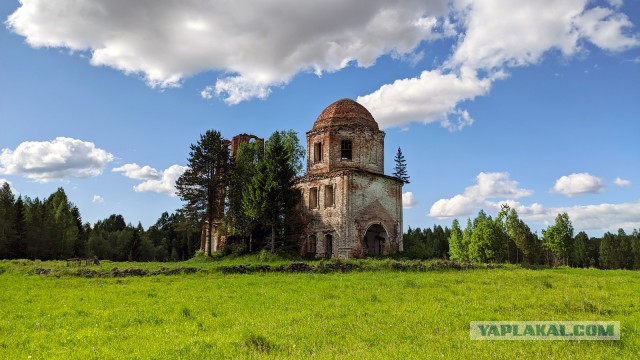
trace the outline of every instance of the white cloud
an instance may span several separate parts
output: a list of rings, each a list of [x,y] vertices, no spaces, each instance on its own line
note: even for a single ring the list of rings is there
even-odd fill
[[[413,208],[417,206],[418,205],[414,197],[412,192],[404,192],[402,195],[402,202],[403,208]]]
[[[425,69],[415,78],[398,79],[358,99],[376,117],[383,127],[400,126],[409,122],[437,122],[454,131],[474,122],[472,116],[460,105],[488,93],[493,82],[506,76],[510,68],[538,63],[548,52],[557,51],[567,58],[581,52],[587,42],[607,51],[622,51],[640,44],[637,34],[631,32],[633,24],[621,10],[622,0],[612,0],[597,6],[590,0],[548,0],[526,1],[498,0],[402,0],[391,2],[380,0],[329,0],[317,2],[246,0],[239,6],[233,2],[212,2],[204,0],[131,1],[73,0],[26,0],[5,22],[11,30],[23,36],[31,46],[65,48],[89,58],[92,65],[112,67],[128,74],[141,74],[150,87],[179,87],[185,78],[206,71],[216,71],[219,77],[200,92],[204,99],[220,97],[229,105],[255,98],[266,99],[274,87],[286,85],[299,72],[314,72],[319,75],[352,66],[369,67],[383,54],[404,61],[417,61],[427,51],[419,46],[441,38],[457,39],[451,50],[451,57],[435,68]]]
[[[478,96],[484,95],[490,90],[491,80],[487,78],[479,79],[474,71],[463,70],[459,74],[445,73],[439,70],[425,71],[417,78],[400,79],[391,84],[384,85],[373,93],[358,97],[357,101],[367,108],[375,117],[381,127],[399,126],[412,121],[420,121],[426,123],[438,121],[445,127],[454,130],[458,130],[467,125],[472,124],[473,120],[466,111],[457,108],[457,104],[463,101],[472,100]],[[453,116],[454,122],[450,121]]]
[[[567,176],[563,176],[556,180],[555,184],[552,190],[554,192],[570,196],[589,193],[598,193],[604,191],[604,184],[603,180],[587,173],[573,173]]]
[[[430,209],[429,216],[440,218],[445,218],[469,215],[476,209],[482,206],[490,206],[491,202],[487,200],[498,198],[514,199],[529,196],[533,193],[531,190],[523,189],[518,187],[518,182],[510,179],[509,174],[505,172],[487,173],[481,172],[476,178],[477,184],[467,187],[463,193],[448,199],[441,199],[435,202]]]
[[[136,1],[68,0],[23,0],[19,9],[9,16],[7,26],[24,37],[32,47],[59,47],[88,54],[92,65],[110,67],[132,74],[142,74],[149,85],[155,87],[178,87],[185,77],[213,69],[222,73],[215,84],[203,91],[203,97],[222,96],[227,103],[233,104],[256,97],[267,97],[270,87],[288,83],[298,72],[312,71],[318,74],[337,71],[349,65],[369,67],[382,55],[389,54],[401,57],[412,52],[421,41],[450,35],[452,26],[445,18],[449,10],[447,0],[424,1],[406,0],[391,2],[380,0],[334,0],[303,2],[292,0],[269,1],[249,0],[239,5],[235,2],[214,2],[203,0],[169,1],[143,0]]]
[[[537,63],[549,52],[555,50],[567,57],[580,53],[584,42],[588,41],[599,48],[610,51],[621,51],[640,44],[637,35],[628,33],[632,25],[626,15],[618,11],[619,1],[613,1],[612,8],[594,7],[588,8],[589,0],[567,0],[563,1],[549,0],[527,1],[497,0],[459,0],[452,2],[452,13],[450,17],[457,20],[456,24],[461,33],[459,41],[452,51],[451,57],[439,68],[425,71],[418,77],[398,80],[382,86],[373,93],[359,97],[358,101],[368,108],[382,126],[398,126],[415,120],[426,123],[439,121],[446,127],[455,130],[472,123],[472,116],[459,106],[463,103],[488,93],[493,82],[506,77],[510,68],[525,66]],[[461,121],[452,126],[448,123],[448,117],[462,114]]]
[[[128,177],[132,179],[141,180],[145,180],[156,179],[160,176],[157,170],[151,167],[146,165],[142,167],[135,163],[131,163],[112,169],[113,172],[122,172],[124,176]]]
[[[630,230],[640,227],[640,201],[615,204],[604,204],[552,207],[548,208],[537,202],[529,205],[523,204],[516,200],[531,195],[532,191],[519,188],[517,182],[509,179],[508,173],[480,173],[477,177],[477,184],[466,188],[464,192],[447,199],[440,199],[432,205],[429,216],[437,217],[441,219],[465,216],[469,216],[479,209],[483,209],[493,213],[499,212],[502,204],[506,204],[517,211],[519,216],[532,224],[547,226],[553,223],[557,214],[567,212],[575,228],[579,230],[594,231],[615,231],[620,228]],[[587,174],[573,174],[566,177],[572,180],[568,182],[575,190],[589,188],[580,184],[592,184],[591,190],[596,190],[599,179]]]
[[[624,32],[624,28],[628,28],[633,25],[625,14],[618,13],[611,9],[597,7],[592,9],[585,11],[583,15],[576,20],[576,25],[587,39],[597,46],[603,49],[613,51],[621,51],[638,45],[640,40],[635,36],[621,36]]]
[[[4,148],[0,153],[0,174],[20,175],[41,182],[46,182],[68,177],[81,178],[93,177],[101,174],[105,165],[113,160],[113,155],[102,149],[97,148],[94,143],[82,141],[77,139],[63,137],[59,137],[54,140],[41,142],[31,141],[21,143],[15,150]]]
[[[555,216],[561,213],[566,212],[569,216],[575,229],[580,231],[584,230],[589,231],[616,231],[620,228],[630,230],[640,227],[640,202],[633,202],[614,204],[579,205],[575,206],[546,208],[539,204],[535,203],[529,206],[524,205],[517,202],[508,202],[492,203],[489,209],[494,211],[499,211],[501,203],[506,203],[517,211],[519,215],[522,219],[547,226],[554,223]]]
[[[137,192],[146,192],[148,191],[167,194],[171,196],[176,196],[175,181],[189,168],[185,166],[173,165],[161,172],[158,172],[154,169],[148,166],[140,167],[135,164],[127,164],[121,168],[127,167],[126,169],[118,170],[114,169],[114,171],[122,172],[126,176],[130,178],[144,181],[134,186],[134,190]],[[141,172],[141,170],[146,168],[154,170],[152,171]],[[153,172],[157,175],[154,177],[150,176]],[[128,172],[129,169],[133,172]]]
[[[104,202],[104,198],[102,196],[98,195],[94,195],[92,199],[92,203],[97,204],[102,203]]]
[[[4,178],[0,178],[0,187],[2,187],[6,182],[9,186],[11,191],[14,195],[19,194],[19,193],[13,186],[12,182],[9,180]]]
[[[623,179],[619,177],[616,177],[615,181],[614,179],[614,184],[621,187],[629,186],[633,183],[631,181],[627,179]]]

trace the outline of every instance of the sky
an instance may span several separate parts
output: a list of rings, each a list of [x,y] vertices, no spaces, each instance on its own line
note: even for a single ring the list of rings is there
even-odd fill
[[[535,231],[548,227],[559,212],[568,212],[576,231],[584,230],[594,237],[623,227],[628,233],[640,225],[640,1],[535,0],[428,0],[328,0],[317,2],[249,0],[242,2],[191,0],[56,0],[7,0],[0,2],[0,182],[8,181],[16,194],[44,198],[61,186],[90,224],[117,213],[133,224],[153,225],[164,211],[172,212],[183,204],[174,192],[174,182],[186,168],[189,148],[208,128],[220,131],[227,139],[244,132],[267,138],[273,131],[295,129],[302,141],[323,109],[339,98],[351,98],[368,108],[385,133],[385,173],[392,174],[395,152],[401,147],[411,182],[403,187],[404,227],[450,226],[455,217],[463,223],[482,209],[495,216],[502,203],[510,204]]]

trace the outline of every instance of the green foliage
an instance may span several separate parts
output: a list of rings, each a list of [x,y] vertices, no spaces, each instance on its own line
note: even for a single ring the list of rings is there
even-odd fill
[[[542,229],[544,246],[554,257],[556,263],[560,263],[564,265],[568,265],[568,257],[572,250],[573,234],[574,229],[567,213],[566,212],[557,215],[554,225],[550,226],[545,230]]]
[[[494,221],[490,216],[486,216],[482,210],[474,221],[474,226],[469,247],[469,260],[479,262],[504,262],[507,257],[507,245],[505,238],[504,230],[499,221]]]
[[[393,176],[405,182],[406,183],[410,183],[408,174],[406,168],[406,161],[399,146],[396,155],[394,159],[395,165]]]
[[[399,256],[411,259],[448,258],[449,246],[448,239],[450,231],[447,227],[443,229],[440,225],[434,225],[434,229],[428,228],[421,230],[419,227],[414,230],[409,228],[407,233],[403,235],[404,251]]]
[[[601,241],[599,250],[600,254],[600,267],[607,269],[636,269],[640,268],[640,239],[638,235],[638,230],[634,230],[633,234],[627,235],[623,229],[619,229],[617,234],[613,234],[609,232],[605,233]]]
[[[256,171],[243,198],[243,208],[247,216],[271,228],[271,252],[275,252],[276,237],[284,241],[286,219],[290,216],[299,199],[299,193],[293,186],[293,181],[295,177],[295,171],[290,161],[292,155],[286,147],[280,132],[274,132],[267,142],[265,155],[258,164]]]
[[[581,231],[575,237],[573,241],[573,245],[570,262],[570,266],[581,267],[588,267],[590,263],[588,255],[588,251],[587,244],[589,241],[589,237],[585,232]]]
[[[251,235],[255,226],[254,219],[257,213],[250,211],[245,211],[243,204],[244,195],[248,192],[252,179],[256,173],[257,167],[264,155],[264,145],[260,142],[241,143],[237,151],[234,155],[231,170],[230,184],[227,195],[228,201],[228,208],[224,220],[224,228],[226,236],[235,235],[245,238]]]
[[[6,258],[10,257],[11,249],[11,245],[15,243],[17,238],[17,235],[15,227],[16,216],[15,209],[15,198],[8,183],[4,182],[0,188],[0,258]]]
[[[301,176],[305,168],[304,160],[306,155],[306,151],[300,142],[297,132],[293,130],[282,130],[277,132],[281,139],[284,149],[289,155],[288,163],[294,173],[294,176]]]
[[[452,225],[451,232],[451,236],[449,239],[449,257],[453,260],[468,261],[468,244],[464,244],[464,236],[457,219],[454,219]]]
[[[224,190],[228,184],[229,176],[229,150],[227,145],[219,132],[214,130],[209,130],[201,135],[198,143],[190,145],[190,151],[188,160],[189,168],[177,179],[176,184],[177,193],[185,203],[184,212],[193,222],[201,224],[207,223],[209,228],[205,247],[206,251],[211,252],[211,238],[213,234],[214,219],[221,219],[224,212]]]

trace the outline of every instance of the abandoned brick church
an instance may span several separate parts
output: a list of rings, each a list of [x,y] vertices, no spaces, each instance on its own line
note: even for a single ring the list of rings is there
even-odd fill
[[[403,183],[400,179],[384,174],[384,133],[366,108],[351,99],[341,99],[328,106],[318,117],[311,130],[307,132],[307,173],[295,183],[302,193],[301,209],[306,222],[305,233],[301,235],[301,252],[306,256],[348,258],[392,253],[403,250],[402,233],[402,189]]]
[[[402,233],[402,180],[384,174],[384,133],[367,109],[351,99],[341,99],[328,106],[318,117],[311,130],[307,132],[307,174],[297,180],[295,185],[301,192],[300,214],[298,232],[288,235],[299,240],[301,255],[309,257],[346,258],[388,254],[403,250]],[[213,220],[213,236],[209,236],[207,223],[203,224],[201,250],[208,252],[210,246],[212,251],[218,250],[227,240],[218,233],[223,216],[223,206],[219,206],[220,211]],[[240,144],[252,141],[265,142],[262,138],[246,134],[240,134],[224,144],[231,147],[231,157],[235,154]]]

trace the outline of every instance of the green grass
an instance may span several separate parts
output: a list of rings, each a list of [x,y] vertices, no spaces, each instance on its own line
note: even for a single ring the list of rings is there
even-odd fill
[[[214,271],[194,274],[115,278],[86,278],[64,275],[65,262],[0,262],[0,359],[178,359],[229,358],[417,358],[528,358],[636,359],[640,357],[640,272],[569,269],[530,270],[514,268],[455,271],[408,272],[387,270],[321,274],[260,273],[245,275],[230,275]],[[469,341],[469,322],[474,320],[612,320],[621,322],[622,341]],[[103,264],[106,270],[113,267],[156,269],[161,266],[192,266],[209,270],[221,264],[194,261],[175,265],[131,263]],[[55,269],[50,275],[35,275],[33,268]]]

